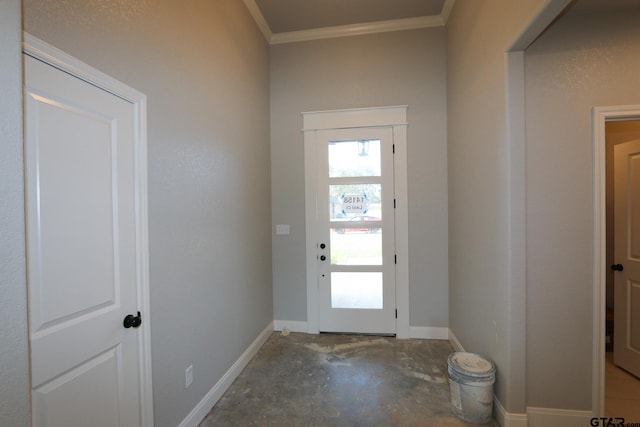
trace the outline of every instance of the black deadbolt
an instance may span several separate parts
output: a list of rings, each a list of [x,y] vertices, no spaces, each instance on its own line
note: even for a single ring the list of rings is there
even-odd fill
[[[326,256],[325,255],[321,255],[320,258],[321,261],[325,261],[326,260]]]
[[[321,249],[325,249],[326,248],[326,244],[325,243],[321,243],[320,246]]]
[[[140,312],[138,311],[136,316],[135,316],[131,314],[128,315],[124,318],[123,323],[124,328],[132,328],[130,327],[136,328],[140,326],[142,321]]]

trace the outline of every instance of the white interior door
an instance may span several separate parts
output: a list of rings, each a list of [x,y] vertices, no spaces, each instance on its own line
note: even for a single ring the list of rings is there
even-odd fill
[[[133,104],[82,80],[25,54],[25,136],[29,314],[33,426],[62,427],[86,426],[115,427],[141,426],[141,383],[139,367],[139,329],[123,327],[123,319],[129,314],[136,315],[142,306],[139,298],[141,267],[137,255],[143,243],[137,237],[136,211],[140,209],[137,183],[140,178],[136,158],[136,112]]]
[[[614,162],[615,176],[614,180],[615,206],[615,222],[614,231],[615,236],[614,263],[615,276],[614,305],[615,314],[614,325],[614,363],[636,376],[640,376],[640,140],[614,146]]]
[[[393,132],[391,128],[361,128],[357,129],[327,130],[317,132],[317,222],[319,321],[319,331],[392,334],[396,333],[394,214]]]

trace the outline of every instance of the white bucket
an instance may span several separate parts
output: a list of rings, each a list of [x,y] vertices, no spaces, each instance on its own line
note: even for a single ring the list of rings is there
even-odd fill
[[[465,421],[476,424],[485,424],[491,421],[493,405],[493,385],[495,381],[495,365],[490,361],[474,353],[457,352],[450,355],[448,359],[448,368],[452,410],[455,415]]]

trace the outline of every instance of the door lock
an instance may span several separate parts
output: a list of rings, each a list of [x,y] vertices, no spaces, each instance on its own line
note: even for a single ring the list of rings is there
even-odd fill
[[[326,256],[325,255],[321,255],[320,258],[321,261],[325,261],[326,260]]]
[[[136,328],[140,326],[142,322],[141,317],[140,311],[138,311],[136,316],[129,314],[124,318],[123,323],[124,328],[132,328],[130,327]]]

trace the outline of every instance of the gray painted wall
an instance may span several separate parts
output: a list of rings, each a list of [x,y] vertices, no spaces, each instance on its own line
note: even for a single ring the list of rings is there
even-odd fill
[[[125,2],[96,0],[24,0],[25,30],[148,95],[148,112],[151,320],[155,426],[177,426],[273,319],[270,216],[269,91],[268,46],[242,1],[233,0],[194,0],[190,2],[135,0]],[[194,384],[187,390],[184,385],[185,367],[194,364]]]
[[[585,410],[591,410],[593,291],[593,270],[592,266],[594,242],[592,136],[592,107],[632,104],[640,104],[640,86],[638,82],[640,67],[640,15],[627,12],[622,14],[566,16],[557,22],[526,51],[527,169],[527,307],[528,318],[527,339],[527,393],[529,406]]]
[[[306,305],[304,157],[301,112],[375,106],[408,105],[408,151],[409,223],[410,325],[416,326],[448,327],[447,260],[446,92],[444,28],[426,29],[271,46],[271,110],[272,210],[273,224],[290,224],[292,234],[273,236],[274,314],[276,320],[307,321]]]
[[[28,349],[25,255],[22,128],[21,2],[17,0],[3,0],[0,5],[0,183],[0,269],[0,426],[25,427],[30,425]]]
[[[482,354],[493,360],[497,366],[496,395],[508,412],[522,413],[526,410],[524,340],[526,330],[524,320],[524,282],[520,291],[517,283],[510,281],[510,229],[509,149],[508,133],[510,124],[506,101],[508,84],[505,54],[544,9],[553,5],[553,1],[535,0],[520,1],[498,0],[483,2],[472,0],[457,0],[447,26],[447,91],[449,206],[449,270],[450,328],[466,350]]]

